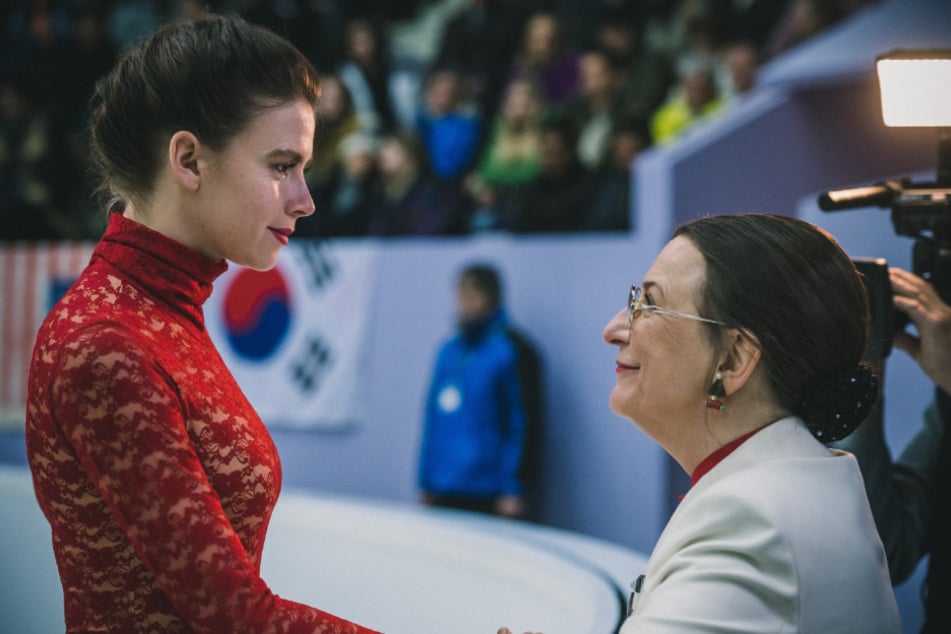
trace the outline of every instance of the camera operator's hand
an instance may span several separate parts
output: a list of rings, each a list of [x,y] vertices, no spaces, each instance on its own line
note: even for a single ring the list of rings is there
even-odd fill
[[[936,385],[945,391],[951,393],[951,307],[944,303],[932,285],[917,275],[892,266],[889,271],[896,309],[908,315],[918,331],[918,337],[906,332],[897,333],[893,341],[894,346],[908,353]]]

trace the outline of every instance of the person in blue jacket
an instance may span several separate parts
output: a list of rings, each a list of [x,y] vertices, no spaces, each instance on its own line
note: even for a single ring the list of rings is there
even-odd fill
[[[511,334],[502,300],[499,275],[493,267],[474,263],[463,269],[457,279],[458,323],[455,333],[441,345],[427,396],[419,469],[419,484],[426,504],[488,513],[508,517],[520,517],[524,513],[522,465],[526,432],[526,410],[519,373],[519,346]]]

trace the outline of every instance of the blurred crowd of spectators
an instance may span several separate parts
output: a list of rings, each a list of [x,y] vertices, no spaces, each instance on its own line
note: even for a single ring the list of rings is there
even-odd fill
[[[314,159],[308,178],[318,211],[298,224],[298,234],[314,237],[628,231],[633,223],[630,165],[647,146],[671,141],[718,112],[755,85],[758,66],[866,5],[870,0],[225,0],[209,3],[192,0],[12,0],[0,7],[0,240],[96,239],[104,222],[86,170],[87,103],[96,79],[108,71],[122,48],[166,22],[211,12],[238,13],[289,38],[310,58],[324,77]]]

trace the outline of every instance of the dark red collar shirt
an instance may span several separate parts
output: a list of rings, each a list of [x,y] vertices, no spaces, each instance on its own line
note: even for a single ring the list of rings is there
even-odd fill
[[[53,547],[63,587],[67,632],[334,633],[371,631],[310,607],[274,595],[259,575],[266,530],[281,486],[281,466],[271,437],[221,359],[204,326],[202,305],[212,292],[212,283],[228,267],[115,213],[87,268],[47,317],[39,331],[30,368],[26,432],[28,455],[38,502],[51,525]]]

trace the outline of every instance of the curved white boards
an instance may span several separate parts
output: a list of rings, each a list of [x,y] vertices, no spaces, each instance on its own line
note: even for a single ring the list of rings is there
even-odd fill
[[[610,634],[618,628],[629,581],[642,572],[645,562],[642,556],[614,545],[567,532],[526,523],[378,501],[322,496],[287,491],[283,494],[273,515],[263,559],[262,577],[280,596],[312,605],[390,634],[415,633],[491,634],[504,624],[516,631],[542,631],[548,634]],[[49,528],[36,502],[27,470],[0,468],[0,607],[5,627],[22,634],[62,631],[62,595],[51,550]]]

